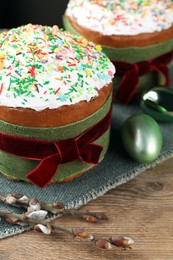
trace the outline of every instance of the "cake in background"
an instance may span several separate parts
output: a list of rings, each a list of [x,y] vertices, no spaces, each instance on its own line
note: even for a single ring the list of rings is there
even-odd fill
[[[47,26],[27,24],[0,34],[0,42],[1,48],[0,59],[0,172],[5,176],[13,180],[19,180],[30,181],[38,186],[43,187],[50,183],[71,180],[97,165],[105,156],[109,143],[109,134],[111,117],[112,85],[115,69],[113,65],[108,58],[101,50],[100,46],[87,41],[83,37],[75,36],[68,32],[64,32],[56,26]]]
[[[84,1],[80,0],[70,0],[67,7],[63,20],[65,29],[77,34],[79,34],[95,43],[102,45],[104,51],[116,66],[117,74],[114,85],[115,91],[114,95],[116,100],[121,102],[128,103],[134,96],[140,96],[142,92],[156,85],[162,84],[169,85],[169,77],[168,68],[173,56],[173,0],[154,0],[150,1],[146,0],[88,0]]]

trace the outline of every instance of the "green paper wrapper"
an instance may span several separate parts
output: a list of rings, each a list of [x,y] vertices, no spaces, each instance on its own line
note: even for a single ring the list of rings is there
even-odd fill
[[[97,111],[88,117],[75,123],[60,127],[48,128],[26,127],[16,125],[5,122],[1,120],[0,125],[1,132],[16,136],[20,136],[23,137],[49,141],[65,140],[70,138],[74,138],[78,136],[85,131],[96,124],[103,118],[104,118],[110,109],[112,101],[112,93],[105,104]],[[32,171],[40,162],[25,159],[0,151],[0,172],[5,176],[15,180],[20,180],[27,181],[26,175]],[[77,160],[72,162],[64,164],[59,165],[54,178],[51,183],[58,182],[63,180],[80,174],[87,171],[92,168],[93,168],[93,164],[86,164],[80,161],[81,160]],[[104,157],[108,148],[110,136],[110,129],[108,129],[103,135],[94,142],[95,143],[103,146],[103,149],[99,159],[100,162]]]

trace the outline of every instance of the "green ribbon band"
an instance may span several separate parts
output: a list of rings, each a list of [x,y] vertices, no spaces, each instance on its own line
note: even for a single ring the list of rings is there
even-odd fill
[[[42,128],[26,127],[10,124],[1,120],[0,123],[0,127],[1,131],[5,133],[28,138],[33,138],[43,140],[51,141],[62,140],[75,137],[79,135],[86,130],[94,125],[102,119],[108,112],[110,108],[112,100],[112,93],[108,99],[102,107],[97,111],[88,117],[72,124],[67,125],[62,127],[48,128]],[[34,169],[40,162],[25,159],[0,151],[0,172],[5,176],[13,179],[27,181],[26,175]],[[52,183],[55,182],[61,181],[64,179],[71,177],[89,170],[94,166],[90,164],[85,164],[80,161],[81,160],[77,160],[72,162],[64,164],[59,165]],[[109,128],[101,137],[97,139],[94,143],[101,145],[103,148],[99,161],[101,161],[104,157],[108,148],[109,142],[110,132]]]
[[[27,181],[27,179],[26,175],[34,169],[39,163],[35,161],[28,160],[20,158],[4,152],[0,151],[0,172],[5,176],[13,179]],[[59,165],[58,169],[56,172],[55,176],[51,182],[52,183],[61,181],[67,178],[71,177],[89,170],[94,166],[90,164],[85,164],[80,161],[81,160],[77,160],[72,162],[64,164]],[[100,145],[104,147],[103,148],[102,153],[101,153],[99,162],[101,162],[105,155],[107,151],[109,143],[109,136],[110,138],[109,131],[110,133],[109,129],[107,132],[98,139],[95,143]]]
[[[74,123],[63,126],[55,127],[51,128],[29,127],[20,126],[8,123],[4,121],[0,120],[0,126],[1,132],[3,132],[12,135],[18,136],[43,140],[50,141],[63,140],[71,138],[74,138],[101,120],[108,112],[109,111],[112,100],[112,94],[111,94],[105,103],[99,110],[92,114],[88,117]]]

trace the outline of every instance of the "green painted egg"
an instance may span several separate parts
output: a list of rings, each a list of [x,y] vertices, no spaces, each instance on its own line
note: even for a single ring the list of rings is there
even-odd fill
[[[140,115],[136,115],[132,116],[125,121],[121,129],[121,135],[123,144],[126,150],[130,156],[139,162],[147,163],[153,161],[157,158],[161,151],[163,140],[161,131],[159,126],[155,120],[151,117],[145,114],[138,114]]]

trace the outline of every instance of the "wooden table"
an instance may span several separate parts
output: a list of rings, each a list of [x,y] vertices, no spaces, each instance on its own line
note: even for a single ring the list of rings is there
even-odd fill
[[[66,217],[62,219],[58,219],[57,222],[68,227],[81,226],[91,233],[100,236],[123,235],[131,237],[136,241],[131,250],[124,250],[119,248],[115,248],[107,251],[99,249],[92,243],[88,241],[79,239],[73,239],[69,236],[61,232],[48,236],[32,231],[8,238],[0,241],[0,260],[21,260],[25,259],[51,260],[101,260],[115,259],[140,260],[173,260],[173,159],[170,159],[154,167],[139,175],[131,181],[112,190],[83,207],[83,210],[102,211],[106,211],[109,217],[108,221],[97,224],[92,224],[81,221],[77,219]]]

